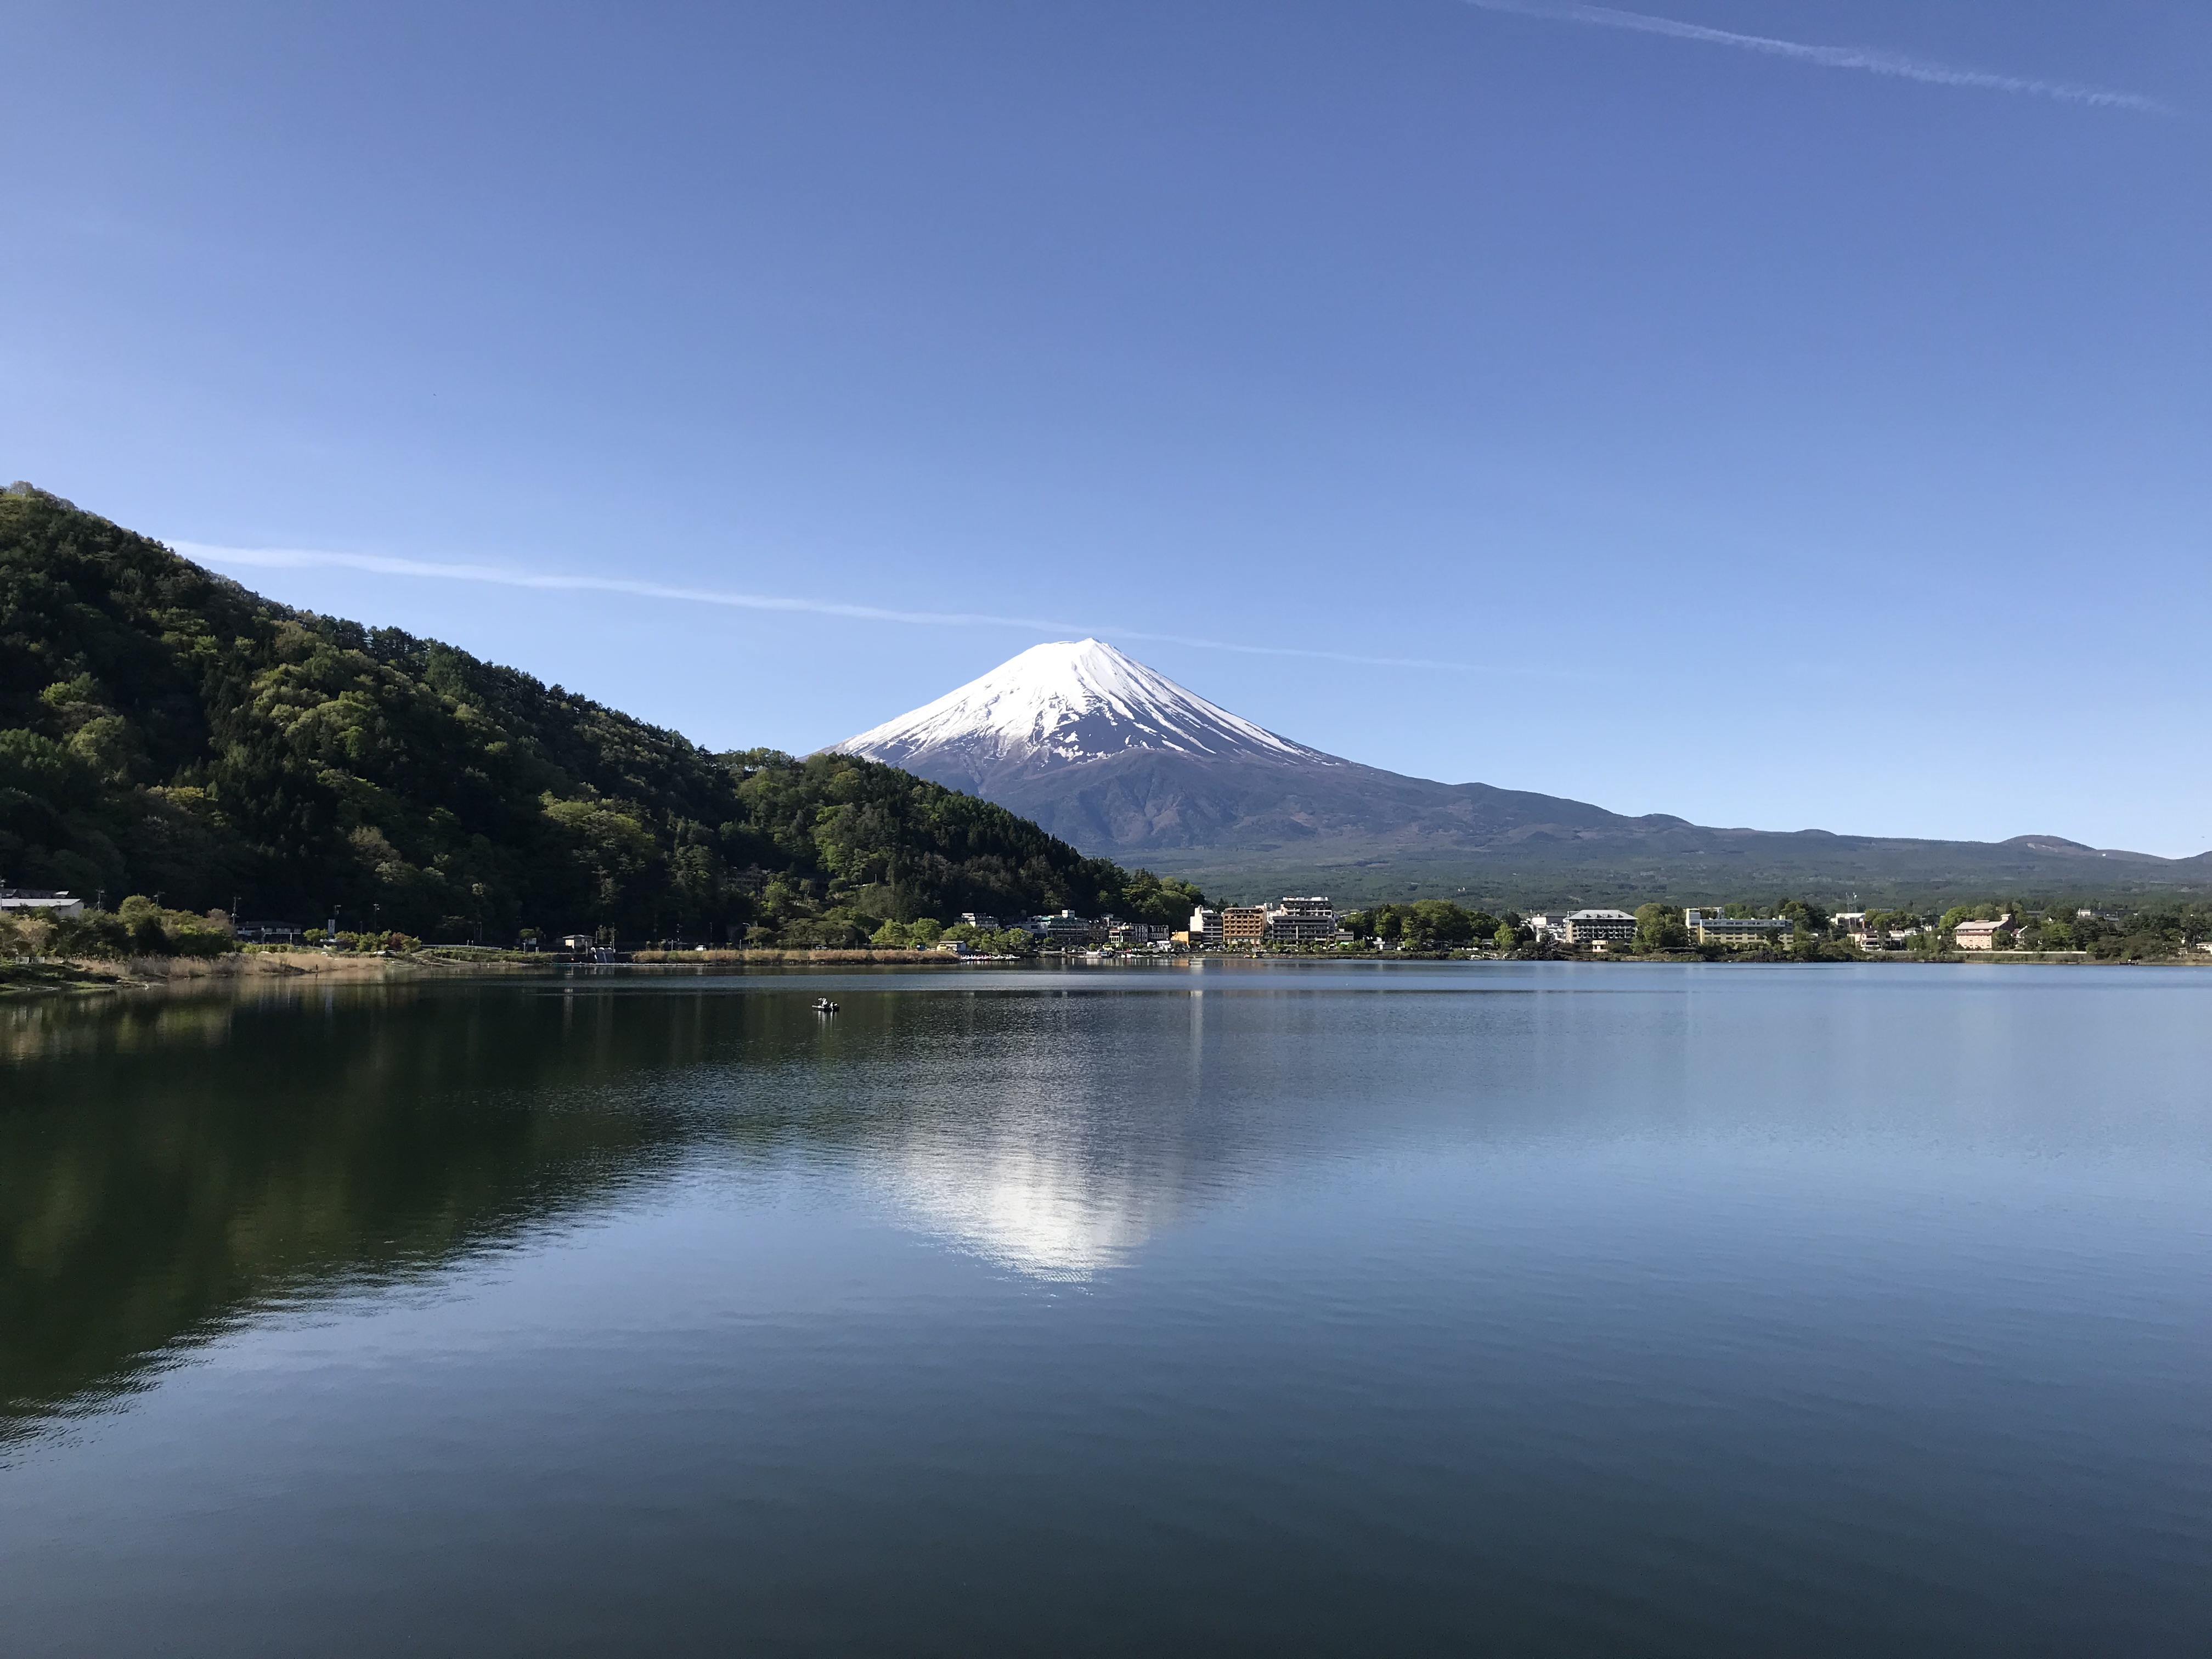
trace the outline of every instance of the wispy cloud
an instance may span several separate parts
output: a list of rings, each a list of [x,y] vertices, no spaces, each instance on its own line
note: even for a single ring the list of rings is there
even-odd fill
[[[242,549],[179,541],[170,544],[178,552],[205,565],[243,568],[345,568],[391,576],[477,583],[550,592],[605,592],[659,600],[762,611],[811,614],[852,620],[945,628],[1001,627],[1063,636],[1090,635],[1122,640],[1167,643],[1247,654],[1319,659],[1364,666],[1495,672],[1483,665],[1425,659],[1373,656],[1308,647],[1262,645],[1121,627],[1114,624],[965,611],[918,611],[806,598],[687,586],[624,578],[536,572],[502,567],[424,561],[382,556],[295,549]]]
[[[1551,21],[1636,32],[1760,53],[1831,68],[1857,70],[1932,84],[2039,96],[2089,106],[2163,115],[2174,113],[2169,106],[2144,94],[1953,66],[1875,48],[1815,45],[1735,32],[1572,0],[1467,0],[1478,9]]]

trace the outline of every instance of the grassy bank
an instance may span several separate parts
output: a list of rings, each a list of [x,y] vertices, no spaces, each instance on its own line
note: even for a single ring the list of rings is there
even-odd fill
[[[311,977],[337,982],[375,982],[459,970],[477,972],[552,968],[553,963],[514,952],[428,950],[395,957],[303,950],[249,949],[214,957],[154,956],[108,958],[40,957],[28,962],[0,962],[0,994],[17,994],[132,989],[166,986]]]

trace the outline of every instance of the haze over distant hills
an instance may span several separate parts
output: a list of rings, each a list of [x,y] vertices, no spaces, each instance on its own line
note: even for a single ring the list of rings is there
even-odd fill
[[[1461,893],[1523,903],[1746,897],[1784,890],[1869,901],[2013,891],[2068,895],[2201,894],[2212,889],[2212,853],[2178,860],[2033,834],[1994,843],[1702,827],[1668,814],[1627,817],[1588,803],[1479,783],[1444,784],[1372,768],[1291,741],[1200,697],[1108,644],[1090,639],[1037,645],[942,698],[835,745],[1004,805],[1088,854],[1139,862],[1234,896],[1309,888],[1352,898]]]

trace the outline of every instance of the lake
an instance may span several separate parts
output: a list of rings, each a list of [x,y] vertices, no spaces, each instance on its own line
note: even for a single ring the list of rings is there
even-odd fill
[[[2123,968],[1207,963],[1183,966],[503,979],[0,1004],[0,1652],[31,1656],[1302,1654],[2203,1656],[2212,1625],[2212,972]]]

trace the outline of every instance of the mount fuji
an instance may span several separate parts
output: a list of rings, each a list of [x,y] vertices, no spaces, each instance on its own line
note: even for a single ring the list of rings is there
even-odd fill
[[[1036,645],[937,700],[833,746],[995,801],[1085,851],[1203,880],[1211,890],[1313,889],[1349,897],[1462,893],[1522,902],[1667,896],[1677,901],[1771,896],[1770,889],[1885,898],[2019,888],[2067,892],[2212,890],[2212,853],[2182,860],[2094,848],[2048,836],[1988,844],[1702,827],[1666,814],[1626,817],[1584,802],[1476,783],[1447,784],[1373,769],[1291,740],[1216,705],[1103,641],[1091,639]]]
[[[1335,767],[1345,763],[1320,751],[1288,741],[1197,696],[1108,644],[1090,639],[1037,645],[933,702],[834,746],[838,750],[881,761],[977,793],[1045,772],[1139,750],[1223,762],[1240,758]]]

